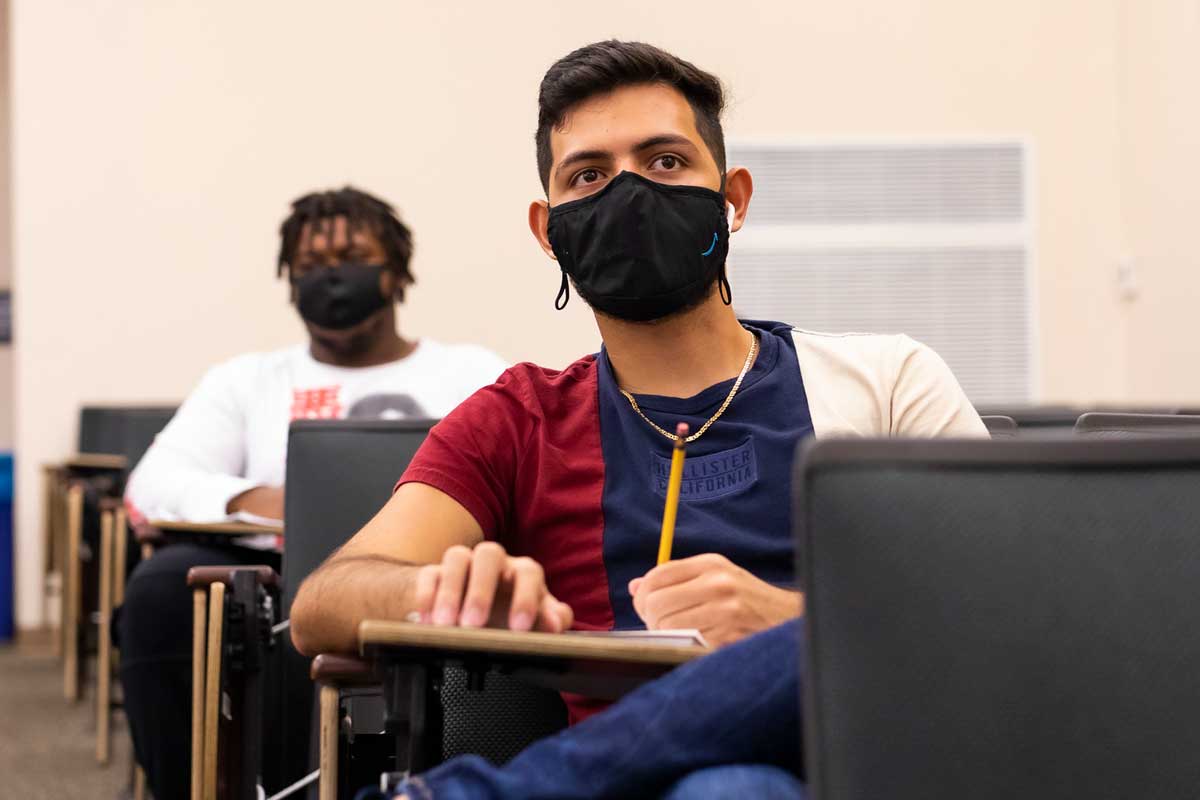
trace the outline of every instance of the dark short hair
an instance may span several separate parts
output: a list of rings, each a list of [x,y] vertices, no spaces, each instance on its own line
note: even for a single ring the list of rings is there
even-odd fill
[[[395,296],[397,300],[403,301],[405,288],[415,283],[409,264],[413,249],[411,232],[388,203],[363,191],[347,186],[341,189],[309,193],[293,201],[291,205],[291,213],[283,222],[280,229],[281,243],[277,261],[277,275],[289,274],[305,225],[331,224],[336,217],[345,217],[350,231],[366,229],[379,239],[388,257],[388,266],[397,277]]]
[[[570,53],[553,64],[542,79],[538,97],[539,115],[535,137],[538,168],[543,188],[547,190],[553,161],[550,144],[551,130],[561,126],[571,109],[588,98],[630,85],[661,83],[675,88],[686,98],[694,113],[697,130],[712,154],[719,170],[724,174],[726,163],[721,116],[725,104],[724,91],[718,78],[687,61],[650,44],[609,40],[589,44]]]

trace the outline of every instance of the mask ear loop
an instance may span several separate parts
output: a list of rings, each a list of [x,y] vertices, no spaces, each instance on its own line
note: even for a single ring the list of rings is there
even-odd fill
[[[555,300],[555,309],[559,311],[563,310],[568,303],[570,295],[568,277],[564,269],[562,272],[562,280],[559,291]]]
[[[727,278],[726,269],[726,263],[722,263],[718,278],[719,290],[722,300],[726,306],[731,305],[731,300],[732,294],[730,285]],[[732,226],[735,213],[734,207],[731,203],[727,203],[727,226],[728,236],[732,235]]]

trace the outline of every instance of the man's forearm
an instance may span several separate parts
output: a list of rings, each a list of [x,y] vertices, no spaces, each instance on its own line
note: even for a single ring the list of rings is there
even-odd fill
[[[414,609],[415,579],[421,565],[370,555],[334,556],[302,583],[291,610],[291,634],[293,642],[299,651],[310,656],[325,652],[357,652],[357,628],[364,619],[402,619]]]

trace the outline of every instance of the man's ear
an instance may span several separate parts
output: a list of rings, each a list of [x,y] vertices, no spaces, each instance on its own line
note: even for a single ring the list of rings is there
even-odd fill
[[[743,167],[732,167],[726,173],[725,191],[726,201],[734,206],[734,215],[730,228],[731,233],[739,230],[742,226],[746,217],[753,192],[753,180],[749,170]]]
[[[541,247],[550,258],[557,260],[549,241],[547,231],[548,227],[549,207],[547,201],[538,199],[531,202],[528,212],[528,222],[530,230]]]
[[[399,283],[395,274],[389,268],[385,268],[380,271],[379,288],[381,295],[386,298],[397,299],[396,292]]]

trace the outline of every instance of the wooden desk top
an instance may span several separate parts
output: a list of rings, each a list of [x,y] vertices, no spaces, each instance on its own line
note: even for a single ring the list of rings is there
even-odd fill
[[[79,453],[64,459],[61,463],[61,467],[69,469],[100,469],[123,470],[128,466],[128,459],[124,456],[115,454],[93,453]]]
[[[234,535],[239,536],[268,534],[273,535],[280,535],[284,533],[283,528],[239,522],[195,523],[178,521],[156,520],[148,520],[150,525],[165,533],[184,533]]]
[[[381,651],[390,649],[439,651],[448,654],[472,654],[597,662],[675,666],[712,651],[700,646],[661,645],[634,640],[483,628],[479,629],[429,625],[395,621],[367,620],[360,624],[358,634],[360,652]]]

